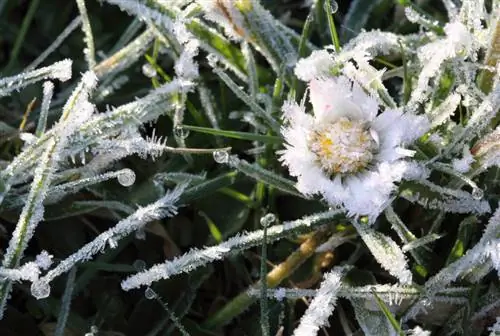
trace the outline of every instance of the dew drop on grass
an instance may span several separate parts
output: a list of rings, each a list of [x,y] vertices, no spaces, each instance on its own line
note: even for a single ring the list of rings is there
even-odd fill
[[[260,219],[260,222],[261,226],[266,227],[270,226],[272,223],[276,221],[276,217],[274,214],[270,213],[268,214],[267,214]]]
[[[175,136],[181,139],[186,139],[189,135],[189,130],[188,130],[183,127],[179,125],[178,125],[176,126],[175,126],[173,131]]]
[[[143,260],[137,259],[139,260],[134,261],[133,266],[137,271],[141,271],[145,270],[146,266],[146,264],[144,260]]]
[[[150,300],[156,298],[156,294],[152,288],[148,287],[145,291],[145,295],[146,299]]]
[[[126,168],[128,169],[123,169],[121,173],[118,175],[117,179],[120,184],[125,187],[128,187],[134,184],[136,177],[136,176],[133,170]]]
[[[227,150],[217,150],[213,152],[213,157],[216,162],[219,163],[224,164],[222,163],[227,163],[229,159],[229,154]]]
[[[338,5],[336,1],[332,0],[326,0],[324,3],[324,7],[325,11],[332,13],[330,14],[334,14],[336,13],[338,9]]]
[[[149,78],[152,78],[156,76],[157,74],[157,73],[154,67],[149,63],[144,63],[142,67],[142,71],[145,76]]]
[[[44,281],[34,281],[31,286],[31,292],[33,296],[37,299],[41,299],[46,298],[49,296],[51,289],[49,283],[48,283]]]

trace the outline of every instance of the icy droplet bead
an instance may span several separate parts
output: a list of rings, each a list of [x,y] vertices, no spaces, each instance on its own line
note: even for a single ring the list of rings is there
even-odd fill
[[[272,223],[276,221],[276,217],[274,214],[270,213],[268,214],[267,214],[260,219],[260,222],[261,226],[266,227],[270,226]]]
[[[145,295],[146,299],[150,300],[156,298],[156,294],[153,289],[152,290],[149,286],[145,291]]]
[[[144,260],[137,259],[139,260],[134,261],[133,266],[137,271],[142,271],[146,269],[146,264]]]
[[[125,169],[119,174],[117,179],[120,184],[125,187],[128,187],[134,184],[136,177],[136,175],[133,170],[129,169]]]
[[[324,10],[329,13],[334,14],[336,13],[338,9],[338,5],[336,1],[332,0],[326,0],[324,3]]]
[[[221,164],[226,163],[229,161],[229,155],[228,151],[224,150],[217,150],[213,152],[213,157],[216,162]]]
[[[48,283],[44,281],[34,281],[31,286],[31,292],[33,296],[37,299],[40,299],[47,298],[50,294],[51,289],[49,283]]]
[[[186,129],[182,126],[179,125],[175,126],[173,131],[175,136],[181,139],[186,139],[189,135],[189,130]]]
[[[144,63],[142,67],[142,72],[146,77],[151,78],[155,77],[157,74],[157,73],[154,67],[149,63]]]

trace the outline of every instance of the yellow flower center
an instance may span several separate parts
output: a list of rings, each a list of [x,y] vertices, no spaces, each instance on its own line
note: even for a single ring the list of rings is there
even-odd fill
[[[355,173],[365,168],[373,160],[374,152],[378,146],[377,141],[361,121],[352,121],[344,117],[333,123],[326,125],[322,125],[312,132],[309,142],[310,148],[316,155],[318,161],[325,172],[331,175]]]

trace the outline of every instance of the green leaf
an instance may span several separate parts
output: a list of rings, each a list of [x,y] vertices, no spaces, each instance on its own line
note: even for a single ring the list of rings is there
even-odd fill
[[[445,265],[448,265],[457,260],[463,256],[475,230],[476,226],[478,223],[476,216],[469,216],[460,223],[458,231],[457,238],[451,250]]]
[[[401,328],[400,324],[396,319],[387,306],[379,297],[374,290],[372,293],[374,295],[375,299],[381,310],[392,326],[400,336],[404,336],[405,335]]]
[[[204,218],[206,222],[210,232],[216,243],[220,243],[222,240],[222,235],[219,229],[215,223],[202,211],[199,211],[198,214]]]
[[[264,143],[273,144],[281,144],[283,140],[279,137],[246,132],[232,131],[216,129],[189,125],[182,125],[183,128],[193,131],[203,133],[230,138],[252,141],[259,141]]]
[[[390,322],[385,315],[374,302],[370,300],[360,299],[349,299],[353,307],[355,312],[355,316],[360,326],[363,331],[364,335],[375,336],[390,336],[394,335],[394,329]],[[375,307],[372,305],[375,304]]]
[[[235,171],[228,173],[224,174],[217,177],[209,180],[205,182],[200,183],[190,188],[186,189],[184,193],[181,196],[179,202],[180,204],[184,203],[188,203],[192,201],[212,194],[218,190],[225,187],[232,185],[235,181],[238,173]]]
[[[264,183],[264,184],[272,186],[286,193],[300,197],[305,198],[305,196],[301,194],[296,190],[295,186],[295,182],[287,179],[271,171],[267,170],[256,164],[251,164],[244,160],[239,159],[232,155],[229,160],[229,165],[237,169],[246,175]]]

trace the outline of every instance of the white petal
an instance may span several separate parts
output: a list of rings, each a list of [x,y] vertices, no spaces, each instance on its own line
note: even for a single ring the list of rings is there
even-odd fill
[[[337,79],[330,78],[326,79],[315,79],[310,82],[310,97],[316,121],[320,123],[327,123],[332,122],[342,117],[346,117],[358,120],[365,120],[363,111],[361,109],[352,99],[352,94],[351,89],[352,83],[345,77],[341,77]]]

